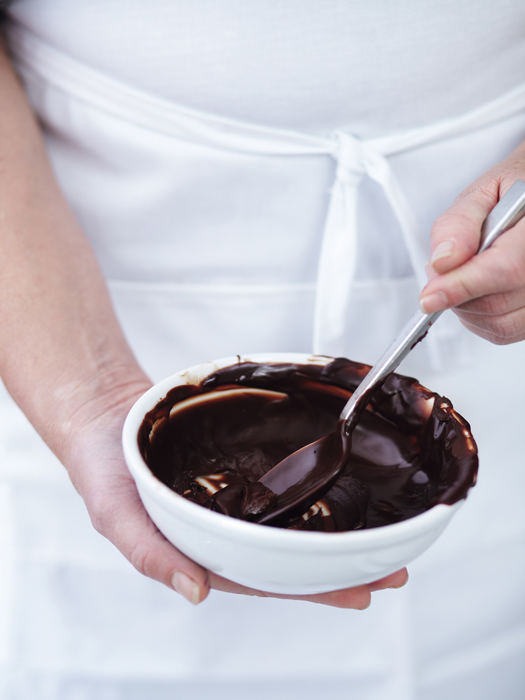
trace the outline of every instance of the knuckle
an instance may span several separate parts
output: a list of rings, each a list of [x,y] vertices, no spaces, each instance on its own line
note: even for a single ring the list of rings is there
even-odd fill
[[[481,226],[487,206],[480,203],[486,198],[477,193],[458,198],[451,207],[436,219],[431,229],[431,238],[433,246],[447,238],[454,238],[465,256],[470,257],[476,253],[479,241]]]
[[[508,295],[504,294],[498,294],[494,295],[491,295],[484,298],[484,304],[486,308],[487,314],[497,316],[505,314],[509,311],[509,302]]]
[[[508,297],[504,294],[495,294],[493,295],[488,295],[478,298],[472,304],[472,309],[479,313],[485,314],[489,316],[498,316],[507,313],[509,306]]]
[[[92,525],[96,531],[103,536],[108,537],[111,527],[111,509],[108,509],[103,501],[97,500],[96,502],[88,505],[88,510]]]
[[[132,549],[129,555],[129,560],[130,562],[138,572],[146,576],[149,576],[152,569],[152,553],[151,548],[145,540],[139,540]]]
[[[476,186],[471,195],[478,204],[484,208],[489,210],[494,207],[498,200],[500,185],[500,179],[496,176],[495,178],[496,173],[488,171],[485,176],[479,179]]]
[[[486,338],[493,344],[499,346],[503,346],[512,343],[512,339],[496,336],[498,335],[488,334],[490,335]]]
[[[450,215],[449,212],[445,212],[445,213],[439,216],[434,222],[431,228],[431,239],[436,239],[434,238],[441,239],[445,235],[448,228],[448,223],[450,219]]]
[[[476,226],[475,222],[458,207],[449,210],[436,219],[431,229],[431,238],[440,240],[450,236],[451,232],[459,230],[464,231],[469,231]],[[471,241],[469,236],[464,242],[467,245],[471,244],[473,248],[477,241]]]
[[[98,514],[91,514],[91,522],[93,527],[97,533],[104,536],[106,532],[106,528],[103,516],[99,516]]]
[[[504,341],[509,340],[517,335],[519,331],[516,321],[514,319],[513,315],[508,314],[506,315],[495,316],[489,320],[488,329],[493,336]]]
[[[455,200],[460,201],[468,197],[476,200],[492,208],[497,200],[500,186],[500,177],[497,171],[497,166],[496,166],[487,171],[468,186],[463,191]]]
[[[462,303],[476,298],[477,294],[472,285],[472,282],[466,277],[462,276],[457,278],[457,283],[449,296],[453,305],[455,306]]]

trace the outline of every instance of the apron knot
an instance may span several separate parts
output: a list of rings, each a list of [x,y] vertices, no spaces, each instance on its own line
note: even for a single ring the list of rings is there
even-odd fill
[[[366,171],[366,154],[363,142],[353,135],[342,132],[334,133],[335,147],[333,155],[337,162],[336,178],[341,182],[351,187],[357,187]]]
[[[363,175],[366,174],[374,180],[379,181],[384,180],[389,168],[385,156],[374,148],[371,144],[345,132],[338,131],[333,136],[336,145],[332,154],[337,162],[336,178],[343,184],[352,187],[358,187]]]

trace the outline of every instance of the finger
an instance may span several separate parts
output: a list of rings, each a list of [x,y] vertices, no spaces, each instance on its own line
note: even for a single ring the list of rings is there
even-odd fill
[[[471,258],[478,251],[482,224],[498,200],[498,183],[494,182],[492,187],[488,188],[479,187],[468,193],[463,193],[446,212],[435,221],[431,231],[431,255],[429,263],[429,267],[436,273],[442,274],[458,267]]]
[[[519,288],[519,289],[501,293],[485,295],[476,299],[466,302],[458,306],[454,310],[458,316],[462,316],[461,312],[476,315],[496,316],[516,311],[525,306],[525,288]]]
[[[474,334],[496,345],[504,345],[508,344],[512,342],[517,342],[525,339],[525,333],[511,341],[504,340],[487,331],[482,330],[476,327],[461,319],[461,323],[470,331]]]
[[[489,213],[517,179],[525,179],[525,143],[520,146],[506,159],[484,174],[459,195],[451,207],[435,221],[431,231],[431,255],[428,267],[430,279],[434,273],[442,274],[456,268],[475,254],[479,246],[481,227]]]
[[[369,584],[369,587],[372,592],[389,588],[400,588],[407,584],[409,577],[408,572],[405,568],[377,581]]]
[[[150,519],[143,506],[131,476],[118,475],[111,485],[106,485],[103,493],[98,493],[96,506],[87,505],[95,529],[114,544],[139,572],[162,583],[178,592],[193,604],[197,604],[206,598],[209,592],[208,576],[207,571],[186,557],[168,542]]]
[[[290,595],[270,593],[246,587],[223,578],[210,572],[210,582],[211,588],[222,591],[259,597],[306,601],[328,605],[334,607],[359,609],[362,610],[367,608],[370,604],[371,597],[368,585],[363,585],[355,587],[331,592],[312,595]]]
[[[497,316],[487,316],[465,312],[455,311],[463,324],[471,331],[497,345],[504,345],[514,343],[525,339],[525,307],[517,311]]]
[[[400,588],[408,581],[408,572],[404,569],[374,583],[330,592],[312,595],[294,595],[274,594],[242,586],[210,572],[210,582],[211,588],[221,591],[260,597],[269,597],[281,599],[300,600],[342,608],[363,610],[370,606],[371,598],[371,592],[388,588]]]
[[[482,296],[510,292],[525,287],[525,223],[522,221],[497,239],[490,248],[450,272],[436,276],[428,283],[421,293],[420,304],[424,313],[431,313],[460,305]]]

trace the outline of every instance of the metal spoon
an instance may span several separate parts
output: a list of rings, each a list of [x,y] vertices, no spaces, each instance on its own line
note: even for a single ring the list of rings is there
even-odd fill
[[[441,316],[442,311],[426,314],[418,310],[364,378],[342,410],[337,430],[291,454],[261,478],[261,482],[279,496],[276,508],[259,519],[260,523],[274,524],[286,518],[302,514],[329,489],[346,465],[350,452],[352,431],[375,391],[426,334],[432,325]],[[516,224],[525,214],[525,182],[517,180],[491,212],[483,224],[478,254],[487,249],[497,237]]]

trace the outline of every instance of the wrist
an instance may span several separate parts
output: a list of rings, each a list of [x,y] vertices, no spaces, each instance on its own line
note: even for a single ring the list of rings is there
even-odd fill
[[[152,383],[136,363],[115,363],[101,369],[97,374],[62,387],[59,390],[64,399],[53,413],[52,418],[48,425],[44,439],[63,464],[67,466],[76,450],[77,444],[82,442],[81,437],[109,427],[120,430],[130,408],[141,395],[151,387]]]

